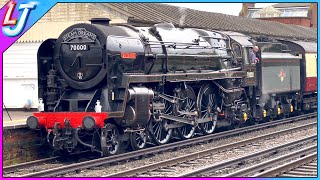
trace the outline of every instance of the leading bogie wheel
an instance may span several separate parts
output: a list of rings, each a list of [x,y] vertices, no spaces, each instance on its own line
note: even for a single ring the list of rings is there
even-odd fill
[[[176,93],[176,97],[177,97],[184,100],[178,103],[178,105],[176,105],[175,110],[176,116],[185,118],[189,119],[193,119],[192,118],[190,115],[186,115],[180,114],[176,111],[189,112],[196,112],[197,108],[196,101],[196,97],[194,92],[191,86],[186,86],[186,88],[181,90],[179,93]],[[178,135],[180,139],[188,139],[192,137],[193,136],[196,129],[196,126],[187,124],[181,127],[177,128],[176,129],[177,135]]]
[[[142,149],[146,146],[147,142],[147,135],[145,131],[144,129],[144,131],[140,131],[132,132],[130,134],[130,140],[131,146],[133,150],[137,150]]]
[[[114,155],[118,153],[119,153],[121,144],[119,131],[117,127],[113,124],[108,123],[108,124],[105,125],[104,129],[102,129],[101,134],[101,148],[104,155]]]

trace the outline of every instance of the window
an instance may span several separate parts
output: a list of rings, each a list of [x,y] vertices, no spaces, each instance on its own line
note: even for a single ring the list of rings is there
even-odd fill
[[[250,10],[247,15],[248,18],[250,18],[252,14],[252,12]]]
[[[241,48],[239,44],[235,43],[233,43],[232,46],[233,51],[237,59],[238,58],[242,58]]]
[[[289,15],[289,10],[288,12],[287,10],[283,12],[282,15],[284,17],[288,17]]]
[[[254,12],[254,18],[259,18],[260,16],[260,14],[256,12]]]
[[[259,16],[257,12],[257,10],[248,10],[248,12],[247,17],[250,18],[258,18]]]
[[[307,17],[308,13],[308,10],[302,9],[300,10],[299,10],[293,14],[295,15],[293,16],[300,17]]]
[[[281,11],[281,17],[307,17],[308,13],[308,9],[306,8],[292,8],[290,9],[283,9],[279,10]]]

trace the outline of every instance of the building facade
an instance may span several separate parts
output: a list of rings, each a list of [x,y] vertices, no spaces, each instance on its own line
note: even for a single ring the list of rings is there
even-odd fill
[[[317,28],[317,3],[280,3],[270,6],[263,8],[256,8],[254,3],[243,3],[243,6],[239,16],[263,20],[278,22],[288,24],[301,25],[299,26],[312,27]]]

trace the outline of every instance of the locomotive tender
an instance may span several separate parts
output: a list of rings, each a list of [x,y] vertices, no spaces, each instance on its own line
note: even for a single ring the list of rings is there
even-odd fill
[[[314,70],[310,73],[306,68],[315,68],[316,59],[306,52],[316,53],[316,49],[306,50],[312,43],[289,41],[277,41],[260,38],[253,38],[236,32],[221,32],[190,28],[175,28],[171,23],[158,24],[151,27],[135,27],[128,25],[109,25],[109,19],[91,19],[91,24],[75,24],[65,30],[58,39],[49,39],[42,43],[38,51],[39,111],[27,119],[27,124],[30,129],[45,129],[47,133],[47,140],[55,149],[72,151],[81,146],[99,152],[103,155],[110,155],[118,153],[122,144],[130,144],[133,149],[143,149],[149,140],[158,145],[167,143],[174,134],[182,139],[191,138],[198,129],[203,134],[212,134],[217,126],[225,124],[237,127],[249,120],[254,122],[288,116],[294,112],[317,108],[317,99]],[[254,45],[260,46],[260,63],[250,65],[247,54]],[[306,77],[311,78],[305,82]]]

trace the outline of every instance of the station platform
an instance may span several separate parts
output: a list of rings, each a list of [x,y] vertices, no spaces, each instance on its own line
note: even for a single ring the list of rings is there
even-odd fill
[[[49,157],[53,152],[47,145],[43,140],[43,137],[39,131],[33,131],[27,128],[26,122],[27,118],[38,110],[8,110],[10,111],[3,110],[3,132],[2,130],[3,153],[6,156],[3,156],[3,165],[8,166],[12,165],[36,160]]]
[[[17,111],[7,110],[9,111],[3,110],[2,114],[3,116],[3,129],[12,129],[23,128],[27,127],[26,125],[26,121],[28,117],[32,115],[32,114],[37,111],[30,110],[26,111]]]

